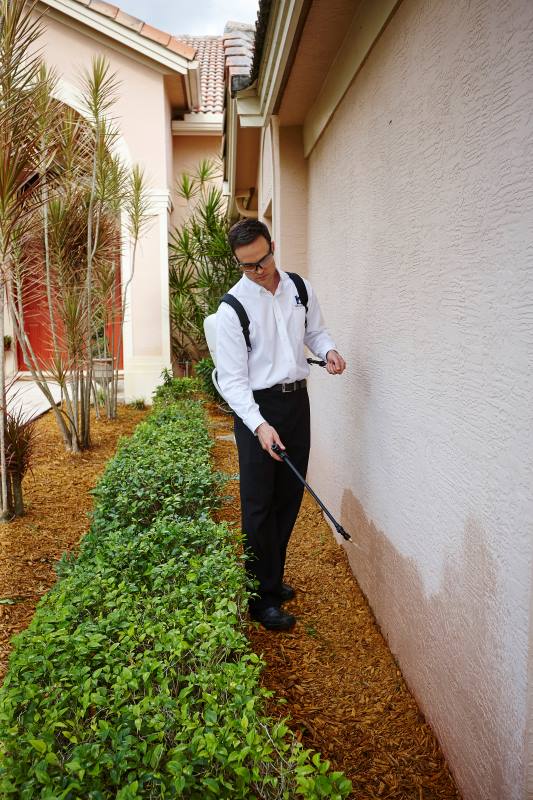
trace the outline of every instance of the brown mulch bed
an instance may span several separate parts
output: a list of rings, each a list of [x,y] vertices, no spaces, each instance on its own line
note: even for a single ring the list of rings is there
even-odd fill
[[[337,544],[316,503],[306,495],[289,549],[286,579],[297,589],[297,597],[287,606],[299,619],[292,633],[270,633],[252,624],[248,630],[254,650],[265,658],[264,685],[274,691],[268,710],[275,717],[290,715],[290,725],[304,745],[323,752],[334,769],[342,769],[354,784],[353,799],[388,798],[392,800],[438,800],[460,798],[433,733],[408,690],[367,603],[352,574],[343,548]],[[57,581],[53,566],[65,550],[75,552],[88,526],[92,500],[91,491],[122,435],[130,435],[147,412],[121,406],[117,422],[92,421],[94,448],[78,455],[65,453],[52,415],[48,412],[37,422],[39,439],[33,473],[24,479],[25,516],[0,527],[0,599],[14,600],[14,604],[0,604],[0,681],[5,674],[12,635],[28,626],[40,597]],[[238,526],[239,517],[237,452],[233,443],[226,438],[232,431],[231,418],[210,405],[211,423],[216,440],[215,467],[233,476],[225,490],[232,498],[218,516]]]
[[[382,635],[370,608],[352,573],[344,550],[335,540],[316,502],[307,493],[289,546],[286,578],[297,590],[296,598],[286,606],[299,620],[291,633],[271,633],[256,625],[250,625],[249,634],[253,648],[268,663],[263,675],[263,684],[275,693],[269,704],[269,712],[276,717],[290,716],[290,726],[304,745],[322,752],[334,769],[341,769],[353,783],[353,799],[440,800],[460,797],[433,732],[418,708]],[[225,438],[232,432],[231,418],[212,405],[210,409],[216,468],[236,477],[238,463],[235,445]],[[239,525],[238,480],[228,481],[225,492],[233,497],[219,513],[219,518]]]
[[[93,446],[90,450],[75,455],[65,452],[52,412],[47,412],[37,420],[37,443],[33,471],[25,476],[23,486],[26,514],[10,523],[0,524],[0,601],[0,637],[0,682],[4,678],[11,649],[9,641],[12,636],[29,625],[40,597],[48,591],[58,578],[53,567],[64,551],[74,551],[89,526],[88,514],[93,503],[90,493],[108,460],[115,452],[119,437],[131,434],[136,426],[146,416],[147,411],[120,405],[117,421],[96,420],[92,411],[91,431]]]

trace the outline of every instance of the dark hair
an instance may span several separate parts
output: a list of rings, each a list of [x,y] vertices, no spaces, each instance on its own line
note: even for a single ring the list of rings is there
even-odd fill
[[[235,253],[236,248],[249,244],[257,239],[258,237],[263,236],[269,245],[271,244],[271,236],[268,228],[265,223],[253,218],[245,218],[233,225],[228,232],[228,240],[232,250]]]

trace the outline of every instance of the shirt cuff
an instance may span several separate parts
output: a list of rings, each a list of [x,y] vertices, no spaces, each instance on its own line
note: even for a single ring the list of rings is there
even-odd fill
[[[331,342],[330,344],[326,346],[322,354],[319,355],[319,358],[321,358],[321,360],[327,361],[327,353],[331,350],[337,350],[336,346],[334,342]]]
[[[254,411],[250,414],[243,420],[245,424],[254,434],[258,426],[265,422],[265,420],[259,412]]]

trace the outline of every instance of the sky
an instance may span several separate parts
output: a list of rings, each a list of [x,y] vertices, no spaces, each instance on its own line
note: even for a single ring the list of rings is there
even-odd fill
[[[223,33],[225,23],[229,20],[248,23],[255,23],[257,14],[258,0],[114,0],[115,4],[125,11],[164,31],[174,34],[213,35],[219,35]]]

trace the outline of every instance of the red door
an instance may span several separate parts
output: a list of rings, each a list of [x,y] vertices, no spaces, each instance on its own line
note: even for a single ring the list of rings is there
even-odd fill
[[[37,276],[25,280],[23,294],[24,326],[36,359],[42,368],[46,369],[51,365],[53,356],[53,344],[51,330],[49,309],[43,280]],[[120,275],[117,275],[115,286],[115,323],[108,323],[105,328],[109,352],[113,351],[116,363],[120,325],[120,306],[121,288]],[[17,341],[17,362],[19,371],[29,371],[29,367],[25,362],[20,345]],[[54,318],[59,342],[63,341],[63,326],[59,315],[56,311]],[[121,344],[119,358],[119,369],[123,369],[123,347]],[[66,359],[66,350],[63,346],[63,351]],[[111,314],[109,309],[109,319]]]

